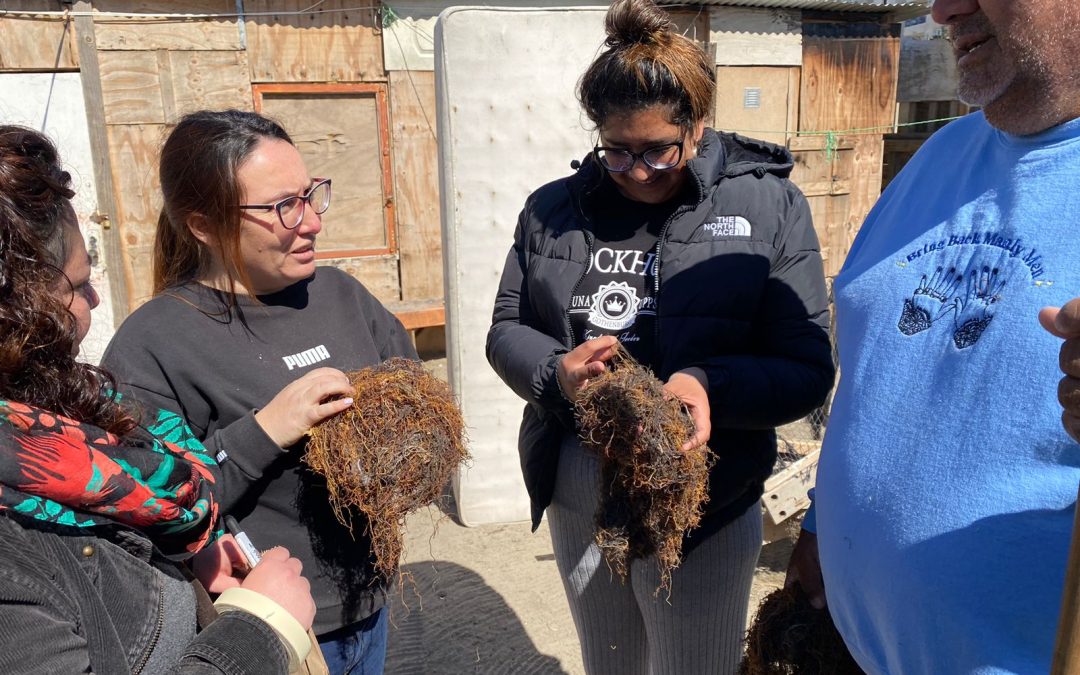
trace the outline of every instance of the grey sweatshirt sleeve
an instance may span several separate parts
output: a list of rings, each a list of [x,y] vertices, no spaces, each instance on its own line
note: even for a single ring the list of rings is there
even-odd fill
[[[747,429],[773,428],[805,416],[823,403],[834,383],[835,372],[829,335],[829,308],[820,249],[805,196],[789,183],[786,219],[778,234],[776,249],[755,325],[755,344],[760,345],[756,354],[720,356],[698,364],[708,375],[712,424],[714,428]]]
[[[487,336],[486,353],[489,362],[498,375],[515,393],[526,401],[554,413],[567,423],[572,417],[572,412],[560,389],[556,372],[559,359],[569,351],[560,341],[536,328],[530,301],[527,280],[527,255],[525,227],[529,205],[519,217],[512,248],[507,257],[495,302],[492,324]]]
[[[227,513],[243,498],[252,485],[260,480],[265,470],[285,452],[263,430],[256,421],[253,410],[229,425],[207,436],[206,432],[210,421],[205,415],[186,408],[180,404],[178,393],[172,389],[170,378],[156,358],[143,346],[134,343],[123,327],[112,340],[102,360],[102,366],[116,377],[121,392],[135,400],[139,408],[147,410],[167,410],[181,415],[207,448],[209,454],[218,459],[215,490],[222,512]]]

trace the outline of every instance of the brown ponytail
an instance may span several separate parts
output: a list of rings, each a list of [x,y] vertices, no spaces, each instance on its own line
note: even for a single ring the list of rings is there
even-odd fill
[[[227,273],[231,293],[238,279],[249,290],[251,285],[240,255],[241,190],[237,178],[238,169],[262,139],[269,138],[292,142],[285,130],[275,122],[257,113],[234,110],[220,111],[199,111],[184,116],[169,135],[162,148],[159,169],[164,205],[158,220],[154,246],[154,293],[158,294],[173,286],[193,280],[208,264],[213,257],[207,247],[192,234],[188,224],[192,216],[199,216],[208,228]]]
[[[715,88],[715,68],[706,54],[697,44],[677,32],[671,18],[651,0],[615,0],[607,12],[605,23],[607,48],[590,66],[579,83],[579,99],[585,112],[597,127],[602,127],[609,116],[633,113],[655,106],[670,108],[671,122],[688,130],[697,123],[707,119],[714,104]]]

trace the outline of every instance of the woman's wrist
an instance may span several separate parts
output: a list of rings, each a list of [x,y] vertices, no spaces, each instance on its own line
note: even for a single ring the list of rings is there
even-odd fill
[[[290,672],[295,671],[308,655],[312,645],[307,632],[295,617],[270,598],[252,590],[240,587],[233,587],[224,591],[214,603],[219,612],[242,611],[251,614],[265,622],[273,629],[285,647],[288,654]]]

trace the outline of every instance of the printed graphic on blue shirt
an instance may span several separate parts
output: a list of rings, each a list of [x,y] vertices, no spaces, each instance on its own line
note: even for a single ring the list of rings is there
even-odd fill
[[[999,232],[972,232],[965,235],[950,235],[925,242],[918,248],[908,252],[896,263],[900,269],[920,268],[924,270],[900,310],[897,328],[904,335],[914,337],[924,333],[948,335],[957,350],[973,348],[990,327],[1000,304],[1017,284],[1053,285],[1043,264],[1043,257],[1036,247],[1027,245],[1022,239]]]

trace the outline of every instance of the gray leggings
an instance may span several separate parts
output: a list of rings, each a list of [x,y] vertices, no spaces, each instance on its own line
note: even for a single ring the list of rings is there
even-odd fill
[[[579,638],[586,672],[590,675],[728,675],[736,672],[741,654],[752,579],[762,542],[762,523],[759,508],[754,508],[696,545],[673,573],[670,597],[665,590],[657,594],[659,574],[655,558],[634,561],[626,585],[612,576],[593,539],[599,467],[597,457],[583,450],[575,438],[567,436],[562,445],[553,501],[547,511],[556,560],[563,582]]]

